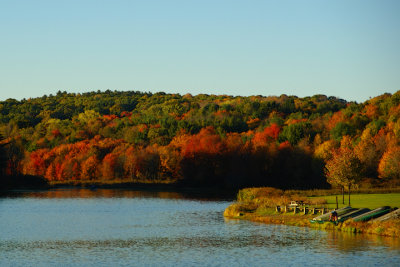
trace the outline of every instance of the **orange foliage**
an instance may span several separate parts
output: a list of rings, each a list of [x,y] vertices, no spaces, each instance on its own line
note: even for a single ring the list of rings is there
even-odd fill
[[[99,160],[97,156],[89,154],[96,151],[101,155],[102,151],[110,151],[122,143],[122,140],[102,139],[98,136],[89,141],[87,140],[72,144],[64,144],[54,148],[51,150],[45,149],[41,149],[31,152],[28,159],[23,161],[23,173],[27,174],[43,176],[49,180],[60,180],[60,181],[72,179],[94,179],[93,174],[99,174],[99,169],[91,173],[90,168],[92,163]],[[106,164],[110,163],[108,158],[105,159]],[[96,165],[100,165],[99,161]],[[81,164],[82,166],[82,173],[81,170]],[[87,178],[86,175],[90,175]]]
[[[305,118],[303,119],[288,119],[286,122],[287,125],[295,124],[301,122],[306,122],[309,120]]]
[[[50,181],[56,180],[55,179],[56,175],[56,171],[55,170],[54,164],[50,164],[47,169],[46,172],[46,173],[44,177]]]
[[[138,127],[138,131],[142,133],[146,131],[148,128],[148,126],[144,124],[136,126]]]
[[[281,128],[281,127],[274,123],[275,124],[272,124],[268,127],[264,129],[265,134],[270,137],[274,139],[275,140],[277,140],[280,133],[282,129]]]
[[[96,157],[97,156],[91,156],[88,158],[82,163],[81,168],[81,179],[84,180],[93,180],[97,178],[98,178],[98,166],[100,162],[99,161]]]
[[[397,118],[400,118],[400,105],[399,105],[392,107],[389,111],[389,115],[393,116]]]
[[[25,175],[26,174],[28,174],[41,176],[45,176],[46,168],[46,164],[44,155],[49,151],[46,149],[40,149],[31,153],[29,157],[30,159],[27,165],[23,167]]]
[[[174,178],[178,179],[181,178],[180,169],[180,162],[182,158],[182,157],[178,150],[175,148],[171,146],[163,146],[158,148],[158,152],[160,157],[160,163],[162,171],[162,175],[163,175],[167,176],[164,178]]]
[[[334,185],[338,185],[344,187],[350,188],[358,182],[361,177],[361,163],[354,152],[349,143],[349,139],[344,138],[342,139],[346,139],[341,145],[340,149],[335,149],[332,154],[332,158],[327,161],[326,166],[326,175],[330,184]]]
[[[221,117],[226,117],[229,113],[225,110],[219,110],[215,112],[214,111],[214,116],[216,117],[223,118]]]
[[[155,125],[150,125],[150,128],[155,128],[156,129],[161,128],[161,125],[159,124],[153,124]]]
[[[279,145],[279,149],[281,150],[286,149],[291,147],[291,145],[289,141],[285,141],[283,142]]]
[[[334,113],[330,119],[327,125],[327,127],[329,131],[333,129],[336,125],[337,123],[345,121],[345,117],[343,113],[341,111],[337,111],[339,112]]]
[[[237,133],[228,133],[224,140],[226,151],[228,153],[237,153],[243,151],[246,147],[246,143],[245,145],[241,135]]]
[[[119,117],[113,114],[111,115],[103,115],[103,117],[105,120],[106,121],[111,121],[118,118]]]
[[[395,146],[393,147],[388,147],[388,149],[383,155],[378,167],[379,177],[384,178],[394,178],[399,179],[400,177],[400,146]]]
[[[254,118],[256,119],[250,119],[245,123],[248,125],[249,129],[254,129],[258,127],[261,121],[259,118]]]
[[[130,178],[135,178],[137,175],[137,157],[135,149],[133,147],[129,147],[125,152],[125,159],[123,169],[124,167],[124,176]]]
[[[372,104],[367,104],[369,105],[366,105],[364,109],[365,109],[365,114],[368,118],[372,119],[378,117],[379,113],[379,108],[376,106]]]
[[[102,162],[101,170],[101,174],[103,178],[109,180],[114,178],[115,176],[115,169],[118,158],[119,157],[115,154],[111,153],[105,156]]]

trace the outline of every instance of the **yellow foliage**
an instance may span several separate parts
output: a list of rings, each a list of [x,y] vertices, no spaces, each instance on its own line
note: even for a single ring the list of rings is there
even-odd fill
[[[317,157],[326,161],[332,158],[332,154],[333,150],[337,147],[336,141],[332,140],[328,140],[316,147],[314,154]]]

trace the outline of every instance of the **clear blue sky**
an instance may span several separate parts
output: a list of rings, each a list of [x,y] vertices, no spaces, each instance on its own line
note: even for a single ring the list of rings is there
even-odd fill
[[[248,95],[277,95],[284,94],[302,96],[321,94],[331,95],[360,102],[386,92],[393,93],[400,89],[400,1],[381,0],[289,1],[182,0],[138,1],[34,0],[0,0],[0,100],[11,98],[19,99],[54,94],[58,91],[79,92],[98,90],[133,90],[174,93]]]

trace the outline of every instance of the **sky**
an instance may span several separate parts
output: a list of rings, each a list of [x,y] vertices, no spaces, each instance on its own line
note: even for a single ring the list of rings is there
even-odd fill
[[[400,0],[337,0],[333,1],[289,0],[275,1],[197,0],[128,1],[118,0],[34,0],[0,0],[0,100],[11,98],[20,99],[55,94],[58,90],[76,93],[109,89],[123,91],[128,90],[187,94],[262,95],[266,96],[286,94],[302,97],[320,94],[339,97],[351,101],[362,102],[384,93],[394,93],[400,89]]]

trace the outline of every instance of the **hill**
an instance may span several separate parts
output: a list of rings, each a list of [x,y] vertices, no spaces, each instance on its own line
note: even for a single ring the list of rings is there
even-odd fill
[[[203,186],[241,187],[246,186],[273,186],[283,188],[315,188],[328,187],[327,179],[331,177],[333,172],[325,168],[329,162],[339,162],[347,148],[359,164],[358,171],[364,186],[373,186],[377,184],[398,184],[400,179],[400,92],[378,96],[363,103],[348,102],[339,98],[320,95],[302,98],[294,96],[256,96],[246,97],[222,95],[188,95],[136,92],[109,91],[79,94],[62,92],[52,95],[18,101],[11,98],[0,102],[0,128],[7,144],[7,174],[12,175],[18,173],[45,177],[49,182],[96,181],[112,182],[127,181],[146,183],[173,183]],[[328,179],[332,185],[336,182]]]

